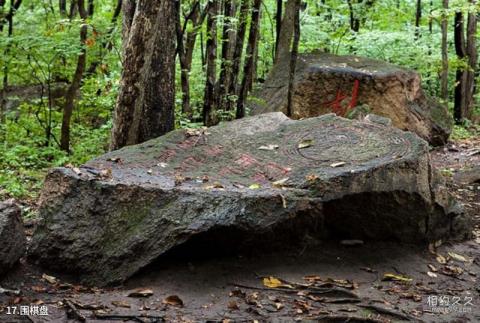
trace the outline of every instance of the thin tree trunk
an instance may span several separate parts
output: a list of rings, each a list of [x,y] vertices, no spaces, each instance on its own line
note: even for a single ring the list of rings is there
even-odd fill
[[[211,126],[217,123],[215,94],[216,84],[216,79],[217,39],[217,25],[216,21],[219,10],[219,5],[218,1],[212,1],[208,9],[207,20],[207,31],[208,35],[206,45],[206,62],[207,66],[206,75],[206,81],[204,98],[203,117],[203,121],[206,126]]]
[[[240,86],[238,84],[241,63],[242,61],[244,44],[245,40],[247,25],[248,14],[251,4],[251,0],[243,0],[241,5],[239,18],[238,27],[236,34],[235,49],[234,47],[232,70],[232,79],[228,93],[234,97],[237,97],[236,101],[232,99],[228,101],[229,106],[228,110],[231,111],[235,109],[235,103],[238,103],[238,99]]]
[[[237,105],[236,118],[239,119],[244,117],[246,113],[245,104],[248,92],[248,85],[252,76],[254,66],[255,52],[255,48],[257,43],[257,39],[259,35],[260,12],[262,0],[254,0],[252,10],[252,15],[248,41],[247,48],[246,59],[243,78],[241,86],[238,100]]]
[[[415,40],[417,40],[420,36],[420,23],[422,15],[422,5],[421,0],[417,0],[416,5],[415,25]]]
[[[22,0],[14,0],[16,1],[11,0],[9,12],[7,14],[3,19],[0,19],[0,32],[3,32],[3,27],[5,23],[10,21],[16,13],[22,3]]]
[[[466,103],[466,71],[462,68],[457,68],[456,75],[456,82],[454,102],[454,118],[457,123],[463,122],[464,115]],[[463,12],[456,12],[454,20],[454,38],[456,54],[459,60],[463,60],[466,56],[465,41],[464,31]]]
[[[232,22],[235,16],[235,1],[226,0],[224,6],[224,19],[222,37],[222,59],[217,91],[217,105],[219,109],[227,111],[229,109],[228,100],[228,90],[230,86],[232,74],[232,54],[233,50],[231,41],[234,31]]]
[[[360,20],[357,16],[356,18],[355,10],[352,3],[352,0],[348,0],[347,2],[348,2],[350,17],[350,28],[353,32],[357,33],[359,32],[360,24]],[[357,4],[359,3],[358,1]]]
[[[295,10],[296,0],[288,0],[285,6],[285,11],[281,26],[280,32],[280,36],[278,41],[278,45],[275,59],[275,63],[285,58],[286,57],[290,57],[291,43],[293,35],[294,30]]]
[[[63,112],[63,117],[61,131],[60,148],[70,154],[70,137],[71,119],[73,112],[76,95],[80,87],[86,64],[86,58],[87,54],[85,45],[87,40],[88,24],[82,24],[80,31],[80,43],[82,47],[80,54],[78,57],[76,69],[71,83],[67,90]],[[84,9],[84,5],[83,0],[78,0],[79,13],[81,14],[81,17],[84,21],[88,18],[87,13]]]
[[[441,32],[442,36],[441,45],[442,67],[441,78],[441,98],[446,102],[448,102],[449,95],[448,94],[448,70],[449,66],[448,55],[448,15],[446,11],[448,10],[449,0],[442,0],[444,12],[442,16],[441,25]]]
[[[65,0],[59,0],[59,11],[62,17],[65,17],[67,14],[67,1]]]
[[[176,27],[176,7],[174,1],[168,0],[151,1],[147,0],[139,0],[132,15],[132,7],[125,5],[124,12],[124,53],[124,62],[120,88],[114,115],[110,149],[118,149],[127,145],[137,144],[162,135],[174,129],[175,85]]]
[[[467,28],[466,33],[467,37],[466,44],[466,56],[467,54],[469,68],[466,73],[466,90],[465,111],[463,117],[470,120],[473,114],[473,110],[475,105],[475,77],[477,69],[477,65],[478,57],[476,45],[477,19],[477,12],[469,12],[468,17]],[[469,0],[470,4],[475,7],[477,2],[476,0]]]
[[[276,37],[275,50],[275,54],[278,50],[278,47],[281,30],[282,19],[283,9],[283,0],[277,0],[277,7],[275,19],[276,23]]]
[[[301,0],[297,0],[296,7],[296,13],[294,23],[294,35],[292,48],[291,55],[289,77],[288,97],[287,110],[287,116],[292,116],[293,112],[293,105],[294,83],[296,65],[298,54],[300,35],[300,13],[299,15],[300,10]]]

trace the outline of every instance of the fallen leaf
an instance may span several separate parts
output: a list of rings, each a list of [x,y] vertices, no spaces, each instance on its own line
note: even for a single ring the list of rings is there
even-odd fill
[[[448,254],[452,259],[462,262],[468,262],[468,259],[465,257],[459,254],[452,252],[448,252]]]
[[[309,182],[316,182],[319,178],[318,176],[314,174],[311,174],[306,176],[306,180]]]
[[[173,295],[169,296],[163,300],[163,303],[169,305],[174,306],[183,307],[184,304],[182,300],[176,295]]]
[[[249,189],[256,190],[254,189],[259,189],[261,188],[260,184],[255,183],[251,185],[250,184]]]
[[[128,294],[128,297],[149,297],[153,295],[155,293],[150,289],[137,289],[132,292]]]
[[[314,142],[312,139],[304,139],[306,140],[302,140],[298,145],[298,149],[302,149],[307,148],[312,146]]]
[[[442,264],[446,264],[447,262],[446,258],[443,256],[439,254],[438,253],[436,259],[438,263]]]
[[[436,273],[428,271],[427,274],[429,277],[436,278],[438,277]]]
[[[39,293],[43,293],[47,291],[48,290],[44,287],[40,286],[33,286],[31,287],[32,291]]]
[[[272,186],[277,188],[281,188],[286,186],[288,185],[286,185],[289,179],[290,178],[284,178],[279,180],[278,180],[272,183]]]
[[[45,280],[49,283],[51,284],[55,284],[57,283],[57,279],[55,277],[44,274],[43,273],[42,278]]]
[[[347,162],[336,162],[338,163],[334,163],[329,166],[333,168],[341,167],[347,164],[345,163]]]
[[[385,273],[387,274],[384,274],[384,278],[381,280],[386,281],[396,281],[407,282],[411,282],[412,280],[412,278],[406,277],[406,276],[389,273]]]
[[[238,310],[240,309],[236,301],[229,301],[227,305],[227,308],[230,310]]]
[[[442,269],[442,273],[449,276],[455,276],[453,277],[459,276],[463,273],[463,269],[457,266],[446,266]]]
[[[217,182],[215,182],[211,185],[204,186],[205,189],[223,189],[224,187],[221,183]]]
[[[161,162],[163,163],[158,163],[157,166],[160,167],[165,168],[169,165],[167,163]]]
[[[131,308],[131,305],[128,303],[124,301],[113,301],[110,303],[116,307],[129,308]]]
[[[263,282],[264,286],[271,288],[277,288],[283,285],[281,281],[278,279],[274,277],[270,276],[271,277],[267,277],[263,278]]]
[[[270,145],[265,145],[258,148],[259,150],[263,150],[272,151],[278,149],[279,147],[278,145],[268,144]]]
[[[433,272],[437,272],[438,270],[436,267],[430,264],[428,264],[429,269]]]

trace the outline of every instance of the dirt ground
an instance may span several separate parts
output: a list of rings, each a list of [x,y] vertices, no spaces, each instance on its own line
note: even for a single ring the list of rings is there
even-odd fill
[[[286,322],[301,321],[330,322],[480,322],[480,184],[455,184],[451,175],[470,165],[480,165],[480,139],[452,143],[432,152],[433,163],[448,177],[450,190],[465,206],[466,211],[474,218],[474,239],[460,243],[446,243],[436,246],[400,246],[394,243],[367,242],[359,245],[347,246],[338,242],[307,243],[286,249],[252,255],[229,255],[205,257],[201,255],[184,254],[161,258],[131,279],[123,286],[112,289],[89,288],[67,283],[75,281],[75,277],[65,277],[44,271],[29,264],[24,260],[6,277],[0,282],[0,322],[122,322]],[[39,309],[48,310],[48,315],[39,315]],[[18,315],[20,310],[29,312],[29,315]],[[131,297],[132,292],[144,297]]]

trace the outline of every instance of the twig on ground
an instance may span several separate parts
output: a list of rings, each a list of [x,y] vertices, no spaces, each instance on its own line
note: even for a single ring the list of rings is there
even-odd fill
[[[372,310],[381,314],[384,314],[389,315],[398,319],[409,321],[413,321],[413,318],[405,314],[398,312],[394,310],[375,305],[371,304],[358,304],[357,306],[367,309]]]
[[[86,322],[86,319],[84,315],[82,314],[81,313],[71,301],[67,299],[64,299],[64,303],[67,307],[67,315],[69,318],[77,320],[81,322]]]
[[[96,319],[103,320],[117,320],[121,321],[130,320],[135,320],[143,323],[146,318],[152,322],[165,322],[165,317],[163,316],[145,315],[123,314],[116,314],[112,313],[110,314],[98,313],[94,313]]]
[[[14,295],[18,295],[22,292],[19,290],[13,290],[7,289],[0,287],[0,294]]]

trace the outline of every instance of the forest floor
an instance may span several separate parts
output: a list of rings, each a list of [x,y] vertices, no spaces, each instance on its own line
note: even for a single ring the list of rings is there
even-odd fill
[[[474,219],[474,239],[460,243],[445,243],[438,247],[407,246],[384,242],[367,242],[361,245],[347,246],[333,242],[290,246],[287,250],[243,256],[204,257],[187,255],[163,258],[143,270],[121,287],[112,289],[89,288],[67,283],[68,277],[46,276],[44,272],[24,261],[1,282],[0,286],[20,293],[0,291],[0,322],[114,322],[120,320],[132,322],[206,322],[274,321],[279,322],[303,321],[336,322],[395,322],[399,321],[426,322],[480,322],[480,184],[461,185],[449,180],[449,189],[465,206],[466,210]],[[453,142],[445,147],[432,152],[433,163],[445,174],[451,174],[470,165],[480,165],[480,138]],[[22,306],[47,306],[49,315],[8,315],[7,311],[20,310]],[[141,297],[131,297],[132,290]]]

